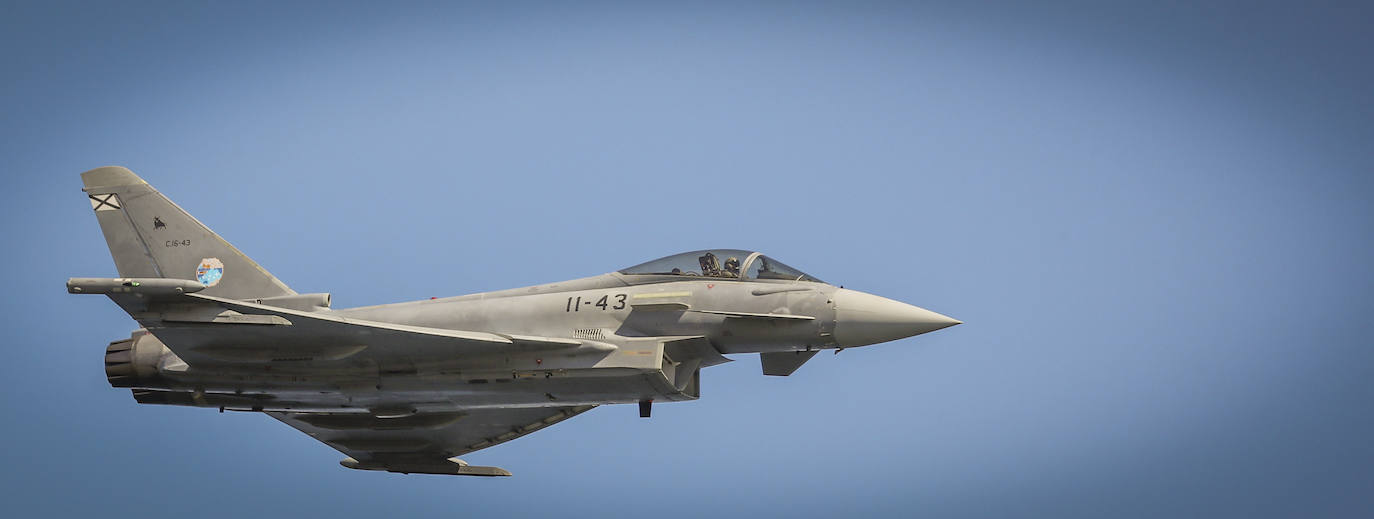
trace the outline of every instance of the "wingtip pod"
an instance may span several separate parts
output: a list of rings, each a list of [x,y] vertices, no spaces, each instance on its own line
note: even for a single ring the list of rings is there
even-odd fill
[[[175,295],[198,292],[206,288],[203,284],[190,280],[163,278],[70,278],[66,284],[68,292],[74,294],[105,294],[128,293],[150,295]]]
[[[339,461],[340,465],[347,468],[359,470],[375,470],[409,474],[413,473],[422,474],[449,475],[482,476],[492,477],[499,476],[503,477],[513,475],[508,471],[500,467],[482,466],[473,466],[458,458],[451,458],[436,462],[414,463],[396,463],[362,462],[350,457]]]
[[[146,182],[128,169],[120,166],[106,166],[97,168],[81,173],[84,188],[88,190],[95,188],[146,184]]]

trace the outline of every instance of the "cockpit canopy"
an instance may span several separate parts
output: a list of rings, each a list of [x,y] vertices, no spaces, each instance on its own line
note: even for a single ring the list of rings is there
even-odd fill
[[[716,249],[687,252],[658,259],[620,270],[619,273],[629,275],[668,275],[693,276],[730,279],[804,281],[823,283],[822,281],[757,252],[729,249]]]

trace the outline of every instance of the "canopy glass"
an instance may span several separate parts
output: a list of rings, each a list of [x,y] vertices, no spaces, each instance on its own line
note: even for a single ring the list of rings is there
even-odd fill
[[[716,249],[688,252],[665,257],[620,270],[620,274],[635,275],[672,275],[751,280],[777,280],[822,282],[822,281],[759,253],[732,249]]]

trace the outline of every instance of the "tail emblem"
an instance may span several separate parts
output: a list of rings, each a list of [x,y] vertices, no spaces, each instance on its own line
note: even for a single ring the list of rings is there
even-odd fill
[[[223,263],[217,258],[203,258],[196,271],[196,279],[202,284],[208,287],[216,285],[221,279],[223,275],[224,267]]]

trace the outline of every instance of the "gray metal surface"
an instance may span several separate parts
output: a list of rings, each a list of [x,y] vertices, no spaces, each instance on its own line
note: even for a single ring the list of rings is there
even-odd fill
[[[297,294],[127,169],[107,166],[81,174],[120,278],[73,278],[67,282],[70,294],[106,294],[141,325],[139,331],[106,347],[106,372],[112,386],[130,388],[139,403],[193,406],[266,413],[350,456],[340,463],[349,468],[414,473],[493,476],[510,475],[502,468],[472,466],[454,457],[528,434],[603,404],[636,403],[647,417],[650,402],[692,400],[700,396],[700,369],[729,361],[725,354],[759,353],[764,374],[786,377],[821,350],[863,346],[929,332],[960,323],[946,316],[885,298],[832,286],[758,252],[723,249],[681,253],[606,274],[519,289],[349,309],[331,309],[329,294]]]

